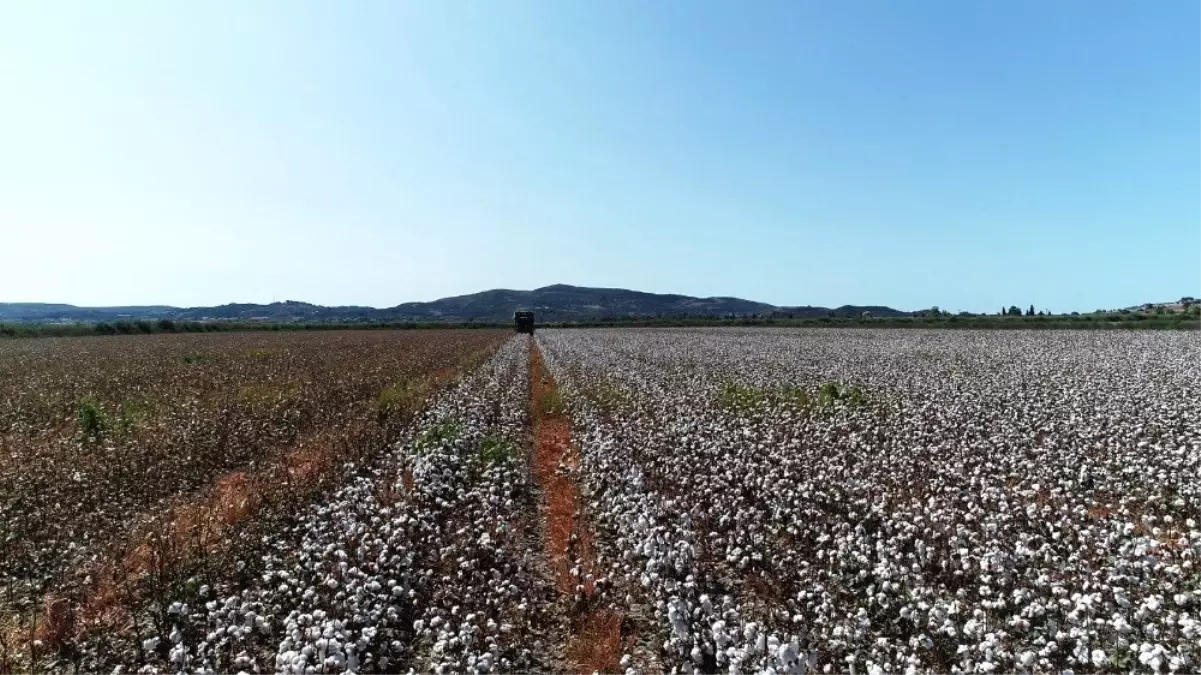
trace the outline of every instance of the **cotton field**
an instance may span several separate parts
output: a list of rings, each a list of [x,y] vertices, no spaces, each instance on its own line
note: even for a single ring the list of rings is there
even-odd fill
[[[989,672],[1196,671],[1201,645],[1201,350],[1193,334],[1165,333],[770,330],[544,331],[538,340],[571,405],[584,488],[613,576],[655,611],[661,642],[659,668],[681,672]]]
[[[424,335],[250,336],[188,341],[0,343],[0,391],[17,404],[0,413],[0,506],[8,515],[0,563],[0,671],[105,672],[384,673],[620,672],[624,673],[1196,672],[1201,656],[1201,345],[1191,333],[744,329],[545,329],[533,337],[475,330]],[[93,430],[73,407],[82,399],[103,415]],[[75,375],[62,366],[64,350],[76,344],[96,349],[73,356]],[[136,496],[103,497],[125,481]],[[157,478],[138,485],[129,466]]]
[[[264,553],[262,541],[290,526],[307,504],[321,502],[347,481],[347,465],[370,465],[398,440],[411,436],[429,396],[487,360],[512,335],[496,330],[440,331],[347,331],[230,333],[0,340],[0,673],[45,670],[109,670],[116,665],[137,667],[148,659],[126,647],[161,633],[166,644],[174,618],[167,597],[249,575]]]
[[[292,528],[271,535],[257,575],[218,586],[187,589],[171,601],[159,633],[143,639],[145,672],[224,672],[242,669],[287,673],[362,671],[474,672],[548,670],[545,610],[552,598],[528,548],[537,536],[521,513],[530,508],[531,492],[523,461],[528,382],[526,342],[513,340],[476,372],[432,402],[408,438],[398,443],[378,464],[361,469],[348,484],[309,509]]]

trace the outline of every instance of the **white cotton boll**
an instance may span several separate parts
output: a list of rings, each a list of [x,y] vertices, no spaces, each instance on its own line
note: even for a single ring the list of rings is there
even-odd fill
[[[714,641],[719,647],[723,647],[728,640],[725,632],[726,624],[724,620],[716,620],[711,626],[711,635]]]
[[[1132,627],[1125,618],[1119,614],[1115,614],[1114,618],[1110,621],[1115,631],[1121,634],[1126,634],[1132,631]]]
[[[782,671],[786,673],[796,673],[800,672],[800,660],[799,655],[794,645],[790,643],[784,643],[779,646],[776,653],[777,660]]]
[[[182,665],[185,659],[187,651],[183,645],[177,643],[170,651],[169,658],[170,662]]]
[[[156,636],[147,639],[143,641],[142,646],[145,651],[150,652],[157,650],[158,646],[161,642],[160,638]]]
[[[1146,652],[1141,654],[1140,652],[1139,661],[1154,671],[1158,671],[1162,665],[1163,661],[1163,655],[1158,652]]]
[[[667,614],[673,637],[681,638],[687,637],[690,631],[687,619],[687,610],[683,600],[676,598],[671,601],[668,606]]]

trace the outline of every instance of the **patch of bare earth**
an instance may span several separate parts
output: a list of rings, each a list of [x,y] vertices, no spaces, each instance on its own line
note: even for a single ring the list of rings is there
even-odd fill
[[[533,472],[540,486],[544,501],[546,552],[557,590],[567,606],[569,631],[564,651],[570,668],[579,673],[612,673],[621,671],[624,616],[601,605],[595,581],[599,574],[595,548],[595,537],[582,512],[582,500],[576,477],[579,467],[578,451],[571,442],[571,423],[562,405],[554,379],[546,369],[537,346],[531,343],[530,364],[530,407],[533,426]]]

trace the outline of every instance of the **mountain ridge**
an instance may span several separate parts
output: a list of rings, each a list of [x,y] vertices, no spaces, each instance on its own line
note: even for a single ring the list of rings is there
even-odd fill
[[[291,300],[266,304],[248,303],[230,303],[208,307],[179,307],[167,305],[88,307],[59,303],[0,303],[0,321],[54,323],[148,320],[312,322],[501,322],[510,320],[514,310],[525,309],[534,311],[540,322],[567,322],[619,318],[731,316],[768,316],[802,318],[820,316],[860,316],[866,311],[875,316],[908,316],[913,313],[882,306],[845,305],[835,308],[812,306],[779,306],[728,296],[700,297],[677,294],[659,294],[620,288],[583,287],[564,284],[555,284],[531,290],[493,289],[426,302],[408,302],[385,308],[361,306],[326,306]]]

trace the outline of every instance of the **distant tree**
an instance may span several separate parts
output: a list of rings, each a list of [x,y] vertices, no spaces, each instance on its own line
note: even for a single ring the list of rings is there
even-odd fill
[[[1035,309],[1033,305],[1031,305],[1028,310],[1026,314],[1028,316],[1035,316]]]
[[[1008,315],[1013,316],[1022,316],[1022,310],[1016,306],[1011,305],[1007,312]]]

